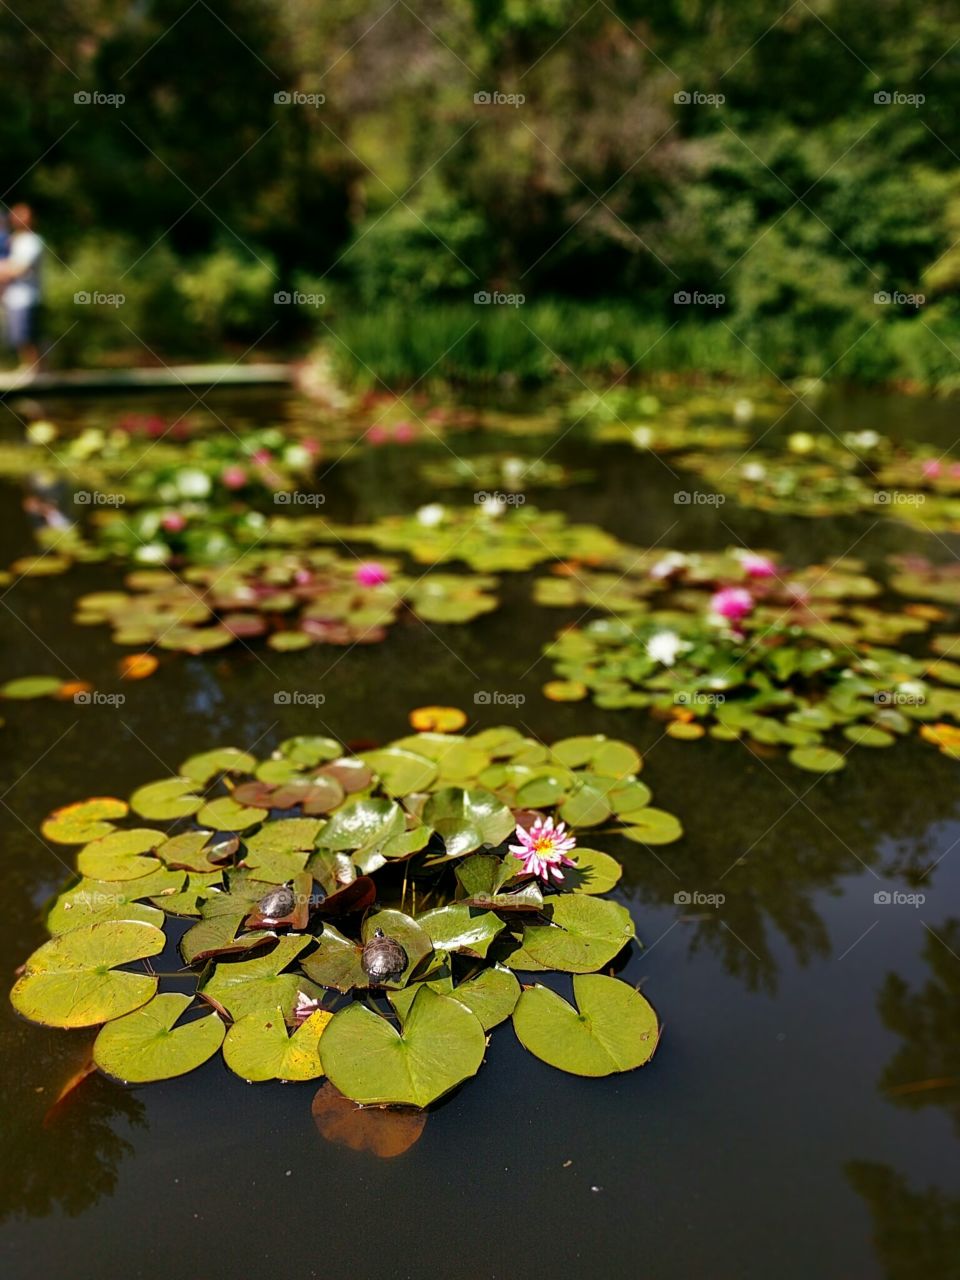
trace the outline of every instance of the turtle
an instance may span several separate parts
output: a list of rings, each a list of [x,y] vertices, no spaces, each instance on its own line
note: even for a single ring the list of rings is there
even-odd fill
[[[380,928],[376,928],[372,937],[363,948],[360,961],[361,966],[373,985],[380,985],[399,978],[407,967],[408,957],[403,947],[394,939],[385,935]]]
[[[294,909],[296,905],[296,896],[292,887],[292,882],[288,882],[268,892],[257,902],[257,909],[260,915],[266,920],[279,920],[289,915]]]

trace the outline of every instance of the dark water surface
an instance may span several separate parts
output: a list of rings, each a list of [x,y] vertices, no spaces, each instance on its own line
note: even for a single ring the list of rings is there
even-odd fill
[[[8,703],[3,731],[0,966],[6,978],[44,938],[40,911],[70,871],[35,833],[50,808],[87,795],[121,794],[172,771],[189,752],[228,742],[262,755],[292,733],[328,732],[346,742],[402,736],[410,709],[433,702],[464,706],[479,727],[510,721],[545,739],[592,731],[628,739],[643,749],[656,803],[683,818],[685,839],[654,850],[604,843],[626,866],[616,896],[632,909],[641,941],[621,971],[656,1005],[666,1030],[654,1062],[639,1072],[594,1082],[558,1073],[520,1049],[508,1024],[496,1030],[482,1072],[430,1115],[421,1141],[404,1156],[383,1162],[330,1145],[317,1136],[309,1111],[315,1085],[245,1085],[217,1060],[183,1079],[131,1089],[94,1076],[45,1128],[49,1103],[80,1062],[93,1034],[43,1030],[0,1011],[0,1269],[11,1280],[63,1275],[75,1280],[258,1278],[505,1280],[666,1280],[940,1278],[960,1276],[960,852],[958,765],[914,740],[885,751],[854,750],[843,773],[819,777],[729,743],[672,741],[642,712],[604,712],[589,704],[550,704],[539,691],[551,672],[539,649],[569,615],[529,604],[530,575],[503,575],[503,607],[468,627],[395,626],[383,645],[282,655],[265,650],[165,659],[152,679],[123,687],[123,707]],[[635,542],[706,548],[741,541],[801,561],[854,551],[876,568],[890,551],[912,548],[946,560],[957,540],[924,535],[884,518],[780,519],[734,506],[678,508],[673,477],[660,461],[619,446],[591,450],[567,440],[551,455],[599,470],[597,483],[532,496]],[[70,624],[73,597],[118,578],[101,566],[19,583],[0,609],[0,671],[6,677],[50,670],[120,691],[108,630]],[[431,501],[414,468],[427,446],[371,450],[326,477],[329,514],[361,519]],[[873,428],[952,445],[957,419],[954,405],[839,395],[816,408],[834,430]],[[3,489],[4,563],[32,548],[14,487]],[[218,412],[299,412],[253,394],[240,404],[217,400]],[[723,906],[692,910],[674,902],[677,892],[724,893]],[[323,692],[322,708],[276,704],[278,690]],[[478,689],[526,696],[520,708],[474,705]],[[923,893],[920,906],[877,903],[877,892]],[[898,982],[912,995],[904,1026],[891,1011]],[[798,410],[776,430],[821,427]],[[451,440],[458,453],[491,448],[489,439]],[[897,1093],[887,1086],[934,1080],[935,1087]]]

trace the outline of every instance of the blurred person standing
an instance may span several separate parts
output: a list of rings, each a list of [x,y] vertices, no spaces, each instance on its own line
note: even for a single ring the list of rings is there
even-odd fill
[[[33,229],[33,213],[28,205],[20,203],[13,206],[9,212],[10,233],[8,255],[0,261],[0,285],[3,289],[2,302],[7,342],[17,353],[20,370],[36,369],[40,360],[37,339],[38,314],[41,292],[41,260],[44,247],[43,242]]]

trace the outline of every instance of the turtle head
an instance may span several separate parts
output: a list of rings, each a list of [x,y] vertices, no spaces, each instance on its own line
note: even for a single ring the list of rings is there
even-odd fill
[[[374,929],[374,937],[377,939],[383,939],[385,936],[383,930],[378,927]]]

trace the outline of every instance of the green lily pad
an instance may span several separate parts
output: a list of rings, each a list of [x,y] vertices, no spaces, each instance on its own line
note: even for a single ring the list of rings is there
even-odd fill
[[[399,1031],[385,1019],[362,1004],[355,1003],[337,1013],[326,1028],[320,1047],[324,1072],[341,1093],[364,1105],[403,1104],[425,1108],[477,1072],[482,1062],[487,1041],[480,1020],[463,1004],[424,987],[419,991]]]
[[[845,767],[845,757],[833,749],[822,746],[795,747],[789,754],[790,762],[805,770],[817,773],[830,773],[838,771]]]
[[[564,870],[564,887],[568,887],[577,892],[589,894],[600,894],[608,892],[617,884],[621,877],[623,868],[618,861],[602,851],[578,846],[573,853],[573,858],[576,864],[576,868]]]
[[[109,1023],[101,1029],[93,1048],[93,1061],[105,1073],[127,1083],[142,1083],[170,1078],[184,1074],[200,1066],[216,1053],[224,1039],[225,1025],[214,1012],[175,1027],[176,1022],[192,1001],[192,996],[176,993],[157,994],[145,1005]]]
[[[162,865],[157,858],[140,856],[155,849],[163,839],[162,834],[148,827],[128,830],[116,830],[89,843],[77,855],[77,867],[81,874],[92,879],[111,880],[126,880],[135,879],[158,869]]]
[[[319,991],[300,974],[283,972],[313,940],[300,934],[279,938],[275,947],[267,954],[247,960],[218,962],[210,976],[200,984],[199,991],[219,1002],[235,1020],[248,1014],[272,1011],[278,1004],[288,1017],[296,1003],[298,991],[313,998]]]
[[[157,992],[158,978],[142,973],[119,972],[115,967],[158,954],[165,945],[164,932],[150,924],[130,921],[106,921],[76,928],[53,938],[32,954],[11,993],[11,1001],[19,1013],[33,1021],[56,1027],[77,1027],[92,1026],[121,1016],[146,1003]]]
[[[525,922],[523,929],[522,947],[507,958],[506,963],[512,969],[555,969],[566,972],[585,973],[596,971],[611,961],[635,935],[635,927],[627,910],[615,902],[582,894],[559,895],[550,901],[550,923]]]
[[[202,825],[212,827],[218,830],[243,832],[267,818],[270,810],[239,804],[227,795],[208,802],[201,807],[195,819]]]
[[[250,1082],[277,1079],[288,1081],[303,1081],[315,1079],[323,1074],[318,1048],[320,1039],[333,1015],[326,1010],[316,1010],[289,1036],[282,1009],[278,1007],[270,1012],[248,1014],[238,1019],[228,1031],[223,1047],[224,1062],[235,1074]]]
[[[298,851],[312,851],[319,831],[322,825],[320,820],[315,818],[287,818],[270,822],[246,840],[247,862],[250,854]]]
[[[596,974],[583,974],[573,978],[575,1008],[550,989],[538,985],[523,991],[513,1015],[514,1028],[521,1044],[537,1057],[558,1069],[582,1076],[598,1077],[631,1070],[643,1065],[652,1057],[658,1042],[658,1022],[653,1008],[635,989],[618,979]]]
[[[130,804],[133,810],[142,817],[152,820],[165,821],[194,815],[203,803],[202,797],[194,792],[194,782],[189,779],[176,777],[161,780],[136,789],[130,797]]]
[[[248,753],[232,747],[225,747],[196,754],[188,758],[179,768],[179,775],[203,786],[222,773],[250,773],[257,764],[256,759]]]
[[[218,955],[241,954],[261,947],[275,938],[276,934],[270,931],[252,930],[238,935],[238,931],[247,914],[248,908],[228,912],[202,919],[185,933],[180,942],[180,951],[185,962],[191,965]]]
[[[483,970],[475,976],[454,986],[452,978],[448,972],[438,979],[415,983],[390,994],[390,1001],[403,1020],[422,985],[427,985],[438,993],[458,1000],[473,1012],[486,1033],[509,1017],[513,1011],[520,996],[521,988],[514,974],[502,966],[495,965]]]
[[[459,952],[481,958],[486,957],[489,947],[504,928],[504,924],[493,911],[478,909],[459,902],[455,902],[426,912],[417,917],[417,922],[428,935],[436,951]]]
[[[55,695],[64,683],[60,678],[49,676],[28,676],[18,678],[7,682],[0,687],[0,696],[14,700],[26,700]]]
[[[641,810],[624,816],[630,825],[617,833],[635,842],[650,845],[659,845],[673,842],[683,836],[683,829],[679,820],[669,812],[649,806]]]
[[[114,820],[126,816],[128,809],[126,802],[112,797],[95,797],[57,809],[42,824],[41,831],[44,837],[51,842],[66,844],[86,844],[108,834],[114,830]]]
[[[446,787],[431,796],[424,808],[423,819],[443,839],[447,857],[458,857],[484,846],[496,847],[514,832],[515,824],[511,811],[491,792],[481,789],[464,790],[458,787]]]
[[[405,826],[404,814],[399,804],[392,800],[364,796],[350,799],[332,815],[317,837],[317,847],[335,851],[367,849],[377,851],[392,837],[403,833]]]
[[[321,932],[316,938],[317,947],[302,963],[303,972],[318,984],[345,993],[356,988],[366,988],[369,984],[369,980],[360,963],[362,947],[338,931],[333,925],[325,921]]]
[[[438,770],[436,762],[415,752],[392,747],[364,753],[362,758],[374,771],[380,779],[384,790],[392,797],[403,796],[425,790],[436,780]]]
[[[151,906],[144,906],[141,900],[176,894],[183,886],[186,877],[183,872],[160,869],[145,876],[125,881],[107,881],[84,878],[58,896],[47,915],[45,923],[50,933],[55,936],[82,926],[109,920],[137,921],[162,926],[162,914]]]

